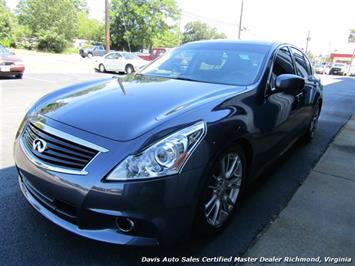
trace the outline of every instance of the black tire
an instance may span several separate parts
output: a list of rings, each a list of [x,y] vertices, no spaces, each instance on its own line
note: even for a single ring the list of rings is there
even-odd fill
[[[307,143],[311,142],[314,137],[314,135],[318,125],[318,121],[321,109],[321,106],[319,100],[314,107],[311,120],[307,128],[307,130],[303,137],[304,142]]]
[[[23,75],[24,74],[16,74],[15,77],[17,79],[22,79]]]
[[[93,54],[92,53],[88,53],[87,57],[90,58],[94,57],[93,56]]]
[[[196,212],[196,216],[194,224],[194,231],[201,235],[209,235],[217,233],[223,229],[227,224],[233,215],[237,206],[241,196],[244,191],[247,170],[247,163],[246,159],[245,154],[241,146],[236,144],[232,146],[218,156],[216,160],[212,164],[211,169],[204,186]],[[232,154],[237,154],[240,159],[242,171],[241,169],[242,174],[240,179],[239,190],[234,203],[231,208],[232,203],[228,201],[228,216],[219,224],[212,225],[207,213],[209,212],[207,208],[214,195],[215,187],[218,187],[217,182],[214,174],[218,172],[221,162],[226,156]],[[221,199],[220,204],[223,210],[223,204]]]
[[[105,66],[102,64],[99,65],[99,70],[98,68],[99,72],[104,73],[106,72]]]
[[[129,74],[134,72],[135,71],[133,66],[129,64],[130,65],[126,65],[125,70],[126,74]]]

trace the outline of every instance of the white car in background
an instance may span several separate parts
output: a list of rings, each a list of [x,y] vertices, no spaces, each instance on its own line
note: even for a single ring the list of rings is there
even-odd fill
[[[95,62],[95,69],[101,72],[124,72],[128,74],[134,72],[138,70],[149,63],[146,61],[138,57],[136,54],[128,52],[111,52],[101,58],[97,58]]]
[[[329,71],[331,67],[331,65],[326,63],[319,63],[315,65],[314,64],[314,69],[317,74],[329,74]]]

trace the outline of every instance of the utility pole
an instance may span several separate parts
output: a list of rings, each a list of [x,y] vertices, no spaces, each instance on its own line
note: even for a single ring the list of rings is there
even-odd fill
[[[238,39],[240,40],[241,38],[242,24],[243,8],[243,4],[244,0],[241,0],[241,4],[240,19],[239,24]]]
[[[350,72],[353,62],[355,54],[355,45],[352,53],[352,55],[348,69],[348,73],[350,73]]]
[[[110,24],[109,11],[110,7],[109,4],[109,0],[105,0],[105,32],[106,48],[106,52],[107,54],[110,50]]]
[[[309,52],[308,51],[308,48],[309,42],[311,39],[310,35],[310,31],[308,31],[308,34],[306,40],[306,44],[305,53]]]
[[[353,50],[352,55],[348,69],[348,74],[350,73],[354,58],[355,54],[355,32],[351,31],[350,32],[348,40],[349,43],[354,43],[354,47]]]

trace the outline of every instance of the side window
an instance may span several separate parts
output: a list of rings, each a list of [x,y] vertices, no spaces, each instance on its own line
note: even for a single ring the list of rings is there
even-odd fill
[[[312,76],[313,74],[313,68],[311,63],[307,57],[305,57],[307,66],[307,72],[309,76]]]
[[[282,74],[295,74],[295,71],[293,66],[292,59],[289,49],[285,46],[279,49],[274,60],[271,76],[270,83],[271,88],[275,88],[275,83],[277,76],[281,75]]]
[[[297,49],[293,48],[291,48],[295,61],[296,66],[298,75],[304,78],[307,78],[310,74],[311,76],[311,68],[310,64],[302,52]]]
[[[122,57],[121,54],[117,53],[114,53],[114,57],[112,58],[116,59],[120,59]]]
[[[115,53],[111,53],[107,55],[106,55],[105,59],[116,59],[115,56],[116,58]]]
[[[293,67],[292,58],[290,53],[287,47],[283,47],[278,50],[274,63],[272,73],[277,76],[276,77],[282,74],[294,74],[295,72]]]
[[[157,50],[153,50],[152,53],[152,58],[155,59],[158,55],[158,51]]]

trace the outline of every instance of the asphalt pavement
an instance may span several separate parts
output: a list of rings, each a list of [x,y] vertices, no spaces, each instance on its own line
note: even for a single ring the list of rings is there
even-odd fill
[[[189,257],[238,256],[244,254],[264,228],[274,221],[309,174],[333,140],[335,136],[355,111],[355,79],[344,77],[335,77],[327,78],[328,85],[324,87],[324,105],[320,118],[318,131],[312,143],[308,145],[297,143],[276,163],[271,167],[249,191],[248,195],[244,198],[229,225],[218,236],[201,239],[195,239],[170,248],[134,248],[110,245],[82,238],[65,231],[44,218],[33,209],[26,201],[19,190],[16,173],[12,158],[12,143],[17,126],[25,112],[26,107],[37,98],[57,88],[80,81],[102,77],[100,73],[48,73],[42,74],[35,72],[26,73],[23,80],[0,80],[1,102],[1,129],[0,210],[1,214],[0,225],[0,265],[61,265],[65,264],[86,265],[100,264],[111,265],[134,265],[140,263],[143,257]]]

